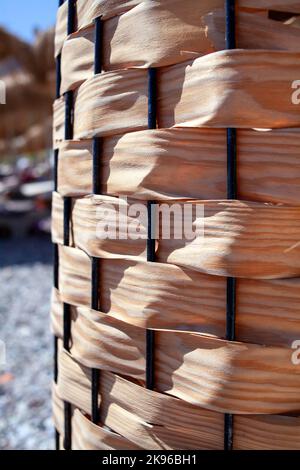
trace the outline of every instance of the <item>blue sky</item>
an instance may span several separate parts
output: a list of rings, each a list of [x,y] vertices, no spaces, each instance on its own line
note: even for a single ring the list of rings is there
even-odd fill
[[[38,27],[40,29],[46,29],[55,24],[56,14],[58,6],[58,0],[0,0],[0,25],[3,26],[11,32],[29,42],[33,41],[33,31],[34,27]]]

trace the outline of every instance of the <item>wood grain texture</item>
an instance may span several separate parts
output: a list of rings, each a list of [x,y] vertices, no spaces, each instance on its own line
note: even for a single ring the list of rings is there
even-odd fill
[[[62,97],[54,101],[53,110],[53,147],[55,150],[64,139],[65,135],[65,102],[64,97]]]
[[[143,129],[147,127],[147,109],[148,104],[147,93],[147,75],[146,71],[124,70],[123,71],[104,73],[96,76],[83,83],[75,93],[74,112],[74,139],[83,139],[90,138],[97,135],[111,135],[129,131]]]
[[[275,51],[231,50],[212,53],[188,62],[159,69],[158,90],[158,124],[159,128],[178,127],[204,127],[221,128],[225,127],[248,128],[273,128],[298,127],[300,123],[298,108],[292,101],[292,84],[300,74],[300,57],[298,53]],[[95,136],[105,136],[145,129],[147,125],[147,110],[148,96],[146,71],[142,69],[129,69],[116,72],[106,72],[86,80],[78,89],[75,94],[74,127],[74,140],[85,139]]]
[[[102,143],[99,158],[100,168],[98,176],[102,194],[128,196],[138,199],[155,199],[160,200],[181,198],[210,199],[226,199],[226,171],[227,166],[226,143],[226,131],[221,129],[202,129],[174,128],[172,129],[146,130],[105,138]],[[238,131],[238,188],[239,198],[248,201],[294,204],[299,205],[300,177],[300,131],[296,129],[282,129],[265,132],[244,129]],[[84,196],[92,193],[92,144],[90,140],[65,141],[60,144],[58,171],[58,192],[64,196]]]
[[[206,410],[167,395],[147,390],[140,386],[109,372],[103,372],[101,376],[99,402],[102,423],[134,443],[143,439],[142,448],[153,449],[169,449],[170,443],[174,449],[222,449],[223,443],[223,415],[217,412]],[[235,415],[234,422],[234,450],[261,449],[299,449],[299,437],[300,427],[299,418],[288,416],[257,416]],[[59,357],[62,372],[57,390],[60,397],[78,407],[85,413],[89,413],[89,397],[91,393],[91,387],[90,380],[85,380],[89,375],[89,370],[78,363],[74,358],[63,350]],[[177,437],[171,433],[174,428],[182,440],[176,443],[169,440]],[[81,393],[75,391],[77,382]],[[78,400],[80,394],[83,398]],[[115,417],[117,412],[119,420]],[[184,436],[190,440],[185,441]],[[147,435],[143,430],[147,429]]]
[[[103,70],[108,71],[136,67],[142,68],[155,67],[162,67],[186,61],[201,55],[225,49],[225,12],[223,7],[216,10],[212,2],[195,2],[195,0],[177,1],[164,0],[164,2],[143,2],[123,15],[105,21],[103,36]],[[298,52],[299,48],[300,31],[288,25],[269,20],[267,16],[262,17],[257,15],[239,12],[237,16],[237,39],[239,49],[245,49],[284,50]],[[64,43],[62,50],[62,74],[61,95],[70,89],[75,89],[82,83],[93,76],[94,70],[95,26],[90,26],[71,34]],[[221,3],[217,0],[215,4]]]
[[[300,450],[300,418],[287,416],[259,416],[253,417],[247,416],[238,416],[235,420],[234,442],[233,449],[238,450]]]
[[[174,126],[197,127],[272,128],[295,127],[299,126],[299,118],[298,107],[292,103],[292,83],[300,73],[300,54],[278,51],[233,50],[213,53],[196,59],[192,61],[160,69],[158,106],[159,112],[159,127],[165,128]]]
[[[64,42],[67,38],[67,18],[68,4],[69,3],[65,2],[58,8],[56,20],[55,35],[55,46],[54,44],[55,50],[55,57],[57,57],[60,53],[62,49]]]
[[[76,29],[80,30],[92,24],[95,18],[102,16],[102,19],[106,21],[115,16],[120,16],[135,7],[141,5],[141,9],[153,8],[152,3],[155,3],[155,8],[160,8],[165,7],[166,10],[172,12],[178,16],[180,12],[180,0],[167,0],[160,1],[142,0],[78,0],[76,5],[77,17],[77,22]],[[270,9],[289,12],[300,13],[300,8],[297,0],[240,0],[237,5],[238,20],[240,15],[240,9],[255,14],[257,10],[261,11]],[[212,11],[217,8],[222,8],[224,4],[224,0],[208,0],[199,2],[196,0],[189,0],[185,3],[186,7],[182,13],[184,18],[194,12],[195,14],[191,22],[196,23],[195,18],[201,18],[205,12]],[[60,53],[64,42],[67,38],[67,9],[66,4],[59,8],[57,17],[55,41],[55,57]],[[154,29],[160,26],[155,24]],[[145,32],[141,30],[141,35]],[[262,39],[266,39],[263,34]]]
[[[300,272],[299,240],[300,232],[300,210],[299,206],[276,205],[238,201],[195,201],[192,205],[200,207],[201,211],[193,215],[193,227],[197,236],[189,240],[183,229],[175,238],[173,224],[173,217],[169,218],[169,213],[178,215],[177,228],[184,214],[180,201],[175,207],[172,202],[166,202],[156,207],[156,262],[170,263],[208,274],[241,278],[274,279],[298,277]],[[81,249],[91,256],[111,259],[120,258],[135,260],[146,260],[147,212],[143,205],[136,206],[129,200],[121,200],[107,196],[89,196],[74,200],[70,222],[73,236],[71,245]],[[62,243],[56,235],[62,225],[62,209],[55,209],[53,215],[53,240]],[[135,232],[138,223],[139,233]],[[139,238],[134,240],[134,233]],[[54,198],[59,199],[58,193]],[[162,221],[166,224],[163,228]]]
[[[58,191],[53,194],[52,240],[58,244],[59,266],[59,290],[52,288],[51,327],[58,344],[58,383],[53,385],[53,414],[62,449],[64,444],[64,401],[71,404],[72,449],[82,450],[155,450],[222,449],[224,445],[224,413],[233,414],[233,450],[300,449],[300,368],[294,363],[295,351],[293,342],[300,339],[300,223],[299,186],[300,122],[298,106],[293,103],[294,81],[300,78],[299,31],[296,20],[300,5],[297,0],[239,0],[236,4],[236,29],[237,49],[226,51],[224,0],[76,0],[74,33],[67,37],[67,2],[59,8],[55,42],[55,55],[62,53],[61,95],[68,90],[74,90],[74,141],[64,141],[65,102],[63,96],[54,103],[53,141],[58,153]],[[237,128],[237,200],[227,200],[227,128]],[[226,327],[227,277],[236,278],[234,341],[227,341]],[[148,67],[157,68],[157,130],[148,130],[149,105]],[[103,73],[94,76],[95,18],[101,16],[103,23]],[[154,391],[146,390],[146,332],[154,329]],[[153,223],[156,229],[155,262],[147,262],[148,200],[156,202]],[[91,423],[92,369],[99,369],[99,423]],[[199,234],[195,239],[179,228],[184,206],[187,202],[194,209],[191,228]],[[92,257],[98,260],[98,310],[91,309],[92,283]],[[64,196],[71,196],[69,247],[64,245]],[[70,352],[63,350],[64,324],[64,302],[70,306]],[[93,175],[93,137],[99,137],[99,174]],[[295,14],[287,22],[269,20],[269,9]],[[92,194],[96,175],[102,196]],[[9,120],[21,121],[11,114]]]
[[[72,445],[72,450],[140,450],[140,447],[136,446],[132,442],[117,434],[94,424],[82,414],[79,410],[75,410],[72,422],[72,429],[74,437]]]
[[[188,402],[210,410],[240,414],[276,414],[299,411],[300,407],[299,395],[300,369],[291,361],[293,350],[289,347],[268,347],[246,343],[230,342],[197,334],[181,332],[157,331],[155,337],[155,386],[157,391],[167,393]],[[145,371],[145,330],[130,325],[89,309],[81,307],[72,307],[72,342],[71,355],[84,366],[113,372],[144,381]]]
[[[52,242],[57,243],[63,245],[63,236],[64,232],[63,221],[63,199],[58,192],[52,192],[52,215],[51,222]]]
[[[100,282],[99,291],[102,313],[133,325],[145,328],[168,329],[187,331],[196,331],[221,337],[225,337],[225,317],[226,283],[223,277],[206,275],[195,271],[169,264],[157,263],[134,262],[119,259],[113,260],[100,259]],[[300,279],[268,280],[239,279],[237,283],[236,312],[236,340],[268,345],[291,347],[292,342],[300,338],[300,322],[298,313],[300,306]],[[74,305],[90,307],[91,266],[88,256],[83,251],[61,246],[59,253],[61,266],[60,283],[60,293],[53,291],[52,318],[53,329],[58,336],[62,337],[62,310],[59,305],[61,301]]]
[[[101,16],[103,20],[107,20],[109,17],[120,15],[141,2],[141,0],[76,0],[76,24],[75,29],[80,30],[85,27],[92,24],[95,19],[96,18]],[[56,25],[55,40],[55,57],[57,57],[61,52],[64,42],[67,38],[67,3],[63,3],[58,9]]]

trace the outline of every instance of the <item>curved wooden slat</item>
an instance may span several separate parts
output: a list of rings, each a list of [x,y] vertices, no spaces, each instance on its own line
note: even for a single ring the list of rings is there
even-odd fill
[[[208,274],[241,278],[274,279],[298,277],[300,273],[299,239],[300,233],[300,208],[296,206],[275,205],[240,201],[195,201],[192,205],[199,210],[193,217],[193,228],[197,236],[189,238],[184,231],[183,217],[184,211],[181,202],[165,202],[156,207],[157,230],[156,235],[156,258],[158,262],[169,263],[199,271]],[[146,260],[147,214],[145,205],[106,196],[89,196],[74,200],[71,221],[73,237],[72,245],[82,249],[92,257],[123,258],[134,260]],[[59,210],[56,206],[53,212],[53,240],[60,242],[56,235],[62,225],[62,203]],[[176,220],[177,228],[181,222],[181,232],[175,236],[173,228],[174,213],[178,216]],[[138,225],[139,232],[135,231]],[[158,231],[158,218],[160,222]]]
[[[119,17],[115,17],[105,22],[103,38],[103,68],[107,71],[136,67],[142,68],[155,67],[163,67],[186,61],[198,56],[225,49],[225,13],[224,8],[214,10],[213,1],[211,6],[192,0],[181,1],[177,3],[173,0],[161,2],[144,2]],[[272,21],[265,17],[240,12],[237,17],[237,25],[238,45],[239,49],[258,49],[281,50],[298,52],[300,34],[298,30],[287,25]],[[61,94],[71,89],[75,89],[82,83],[93,76],[94,72],[95,26],[90,26],[70,35],[64,43],[62,50],[62,73]]]
[[[292,85],[300,74],[300,54],[278,51],[231,50],[213,53],[182,64],[160,68],[159,73],[159,95],[158,99],[159,113],[158,124],[160,128],[177,127],[205,127],[220,128],[225,127],[248,128],[272,128],[299,127],[300,123],[298,108],[292,101],[293,90]],[[147,110],[148,96],[146,71],[142,69],[129,69],[116,72],[103,73],[87,80],[79,87],[75,94],[74,129],[74,139],[86,139],[96,136],[106,136],[145,129],[147,125]]]
[[[121,435],[135,443],[140,437],[142,433],[146,449],[167,448],[171,444],[169,439],[177,437],[169,432],[176,429],[182,441],[178,442],[172,442],[172,448],[179,449],[184,442],[184,436],[188,437],[190,441],[186,448],[211,449],[222,449],[223,443],[223,415],[213,411],[209,411],[166,395],[148,390],[125,379],[108,372],[102,372],[100,382],[101,408],[101,417],[105,425],[114,430],[118,429]],[[299,418],[287,416],[252,416],[234,415],[234,449],[238,450],[255,449],[299,449],[299,437],[300,427]],[[90,380],[85,380],[89,374],[89,370],[76,361],[71,355],[64,351],[60,354],[59,363],[62,371],[58,388],[60,396],[85,412],[89,414],[89,399],[91,388]],[[146,425],[148,430],[148,435],[140,429]],[[75,391],[77,382],[80,392]],[[118,421],[116,417],[116,409],[119,417]]]
[[[225,337],[225,317],[226,285],[225,278],[207,275],[173,265],[157,263],[134,262],[123,260],[108,260],[99,260],[101,282],[99,289],[101,311],[107,315],[135,326],[147,328],[196,331],[221,337]],[[300,307],[300,279],[269,280],[261,280],[239,279],[237,285],[236,310],[236,340],[265,345],[291,347],[292,342],[300,338],[300,321],[298,312]],[[88,256],[83,251],[61,246],[59,251],[60,263],[60,294],[53,290],[52,323],[56,335],[62,337],[62,314],[61,301],[74,305],[90,307],[91,268]]]
[[[73,419],[72,420],[72,428],[74,437],[72,445],[72,450],[139,450],[140,448],[121,436],[98,426],[89,421],[79,410],[75,410]]]
[[[235,420],[234,442],[233,449],[236,450],[300,450],[300,418],[287,416],[257,416],[253,417],[247,416],[238,416]]]
[[[151,4],[154,2],[147,0],[124,0],[120,1],[112,0],[77,0],[76,11],[77,9],[77,22],[76,29],[81,30],[86,27],[92,25],[94,19],[100,16],[107,22],[108,19],[125,13],[133,8],[142,5],[141,9],[153,8]],[[175,15],[180,16],[180,12],[184,17],[194,12],[194,17],[191,22],[196,22],[195,18],[201,19],[204,14],[217,8],[223,8],[223,0],[203,0],[199,2],[196,0],[189,0],[185,2],[185,7],[184,12],[180,11],[181,5],[179,0],[165,0],[161,1],[155,0],[156,8],[164,7],[167,11],[171,11]],[[254,13],[268,9],[298,13],[300,13],[300,8],[297,0],[289,0],[285,1],[281,0],[242,0],[238,2],[237,9],[238,15],[240,15],[239,9]],[[67,7],[64,3],[58,10],[55,40],[55,57],[60,53],[64,42],[67,38]],[[263,33],[261,44],[266,39]],[[154,24],[155,31],[158,24]],[[142,35],[145,32],[141,31]]]
[[[229,342],[196,334],[180,332],[157,331],[155,336],[156,346],[155,351],[156,391],[164,392],[201,407],[223,413],[246,414],[276,414],[300,411],[299,389],[300,381],[300,369],[292,363],[292,348],[267,347],[246,343]],[[97,368],[144,380],[145,371],[145,330],[130,325],[89,309],[80,307],[72,307],[72,342],[71,355],[86,367]]]
[[[219,129],[192,129],[176,128],[170,129],[149,130],[129,133],[120,136],[108,137],[103,140],[101,147],[99,178],[102,194],[125,195],[138,199],[156,199],[160,200],[181,198],[212,199],[226,199],[226,131]],[[252,130],[240,130],[238,134],[239,162],[238,166],[239,196],[242,200],[291,204],[299,205],[300,173],[300,132],[296,128],[263,132]],[[78,197],[92,193],[92,143],[88,140],[81,141],[64,141],[60,146],[58,170],[58,190],[61,195]]]
[[[65,133],[65,129],[64,125],[65,121],[65,102],[64,97],[62,97],[54,101],[53,110],[53,147],[56,148],[59,146],[60,142],[64,141]]]

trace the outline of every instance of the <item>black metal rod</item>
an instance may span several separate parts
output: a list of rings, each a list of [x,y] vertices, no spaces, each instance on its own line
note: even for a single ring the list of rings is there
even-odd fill
[[[154,389],[155,380],[154,373],[155,375],[154,364],[155,337],[154,330],[147,329],[146,332],[146,388],[150,390]],[[147,251],[147,262],[155,262],[155,239],[153,235],[154,218],[155,204],[150,200],[147,205],[148,221]]]
[[[68,0],[68,14],[67,33],[68,35],[72,34],[75,30],[75,23],[76,11],[76,7],[75,9],[76,4],[75,0]]]
[[[157,127],[157,70],[154,68],[149,68],[148,71],[148,128],[151,129],[156,129]]]
[[[54,264],[54,268],[53,272],[54,278],[54,287],[57,289],[59,289],[59,254],[58,245],[56,244],[54,244],[53,251],[53,255],[54,261],[53,259]]]
[[[101,137],[97,137],[93,138],[93,194],[101,194],[101,167],[100,160],[102,152],[102,143],[103,141]]]
[[[226,322],[226,339],[229,341],[235,341],[235,324],[236,302],[236,279],[231,277],[227,278],[227,299]]]
[[[55,430],[55,450],[58,451],[60,450],[60,435],[58,431],[57,430],[56,428]]]
[[[99,423],[99,404],[98,400],[99,394],[99,385],[100,373],[99,369],[92,368],[92,394],[91,415],[92,421],[95,425]]]
[[[71,306],[68,304],[64,303],[63,306],[63,346],[66,351],[70,351],[71,330]]]
[[[56,59],[56,98],[57,100],[60,96],[61,77],[61,54],[59,54]]]
[[[148,71],[148,129],[157,129],[157,72],[155,68],[150,68]],[[155,358],[154,354],[155,348],[155,331],[147,329],[146,332],[146,388],[150,390],[154,390],[155,384]],[[154,234],[155,214],[155,201],[148,201],[147,206],[148,221],[147,230],[148,230],[147,237],[147,262],[155,262],[155,238]]]
[[[72,201],[71,197],[64,197],[64,207],[63,211],[64,217],[64,244],[65,246],[69,246],[70,242],[70,219],[71,215]]]
[[[54,151],[54,156],[53,173],[54,187],[54,191],[57,191],[58,187],[58,165],[59,151],[60,150],[56,149]]]
[[[95,38],[94,61],[94,74],[100,74],[103,69],[103,23],[101,17],[95,18]],[[102,150],[102,137],[94,137],[93,140],[93,194],[101,194],[101,180],[100,161]],[[99,404],[98,400],[99,394],[99,385],[100,373],[99,369],[92,368],[91,373],[91,419],[94,424],[98,424],[99,420]],[[91,259],[92,267],[92,275],[91,308],[94,310],[99,310],[100,308],[99,292],[100,278],[99,274],[100,272],[99,259],[94,257]]]
[[[54,382],[57,383],[58,375],[58,343],[58,339],[55,335],[54,338]]]
[[[64,402],[64,418],[65,416],[64,423],[64,449],[67,451],[71,450],[72,446],[71,442],[72,428],[71,422],[72,418],[72,411],[71,404],[67,402]]]
[[[236,19],[235,8],[236,10],[235,4],[235,0],[225,0],[225,5],[226,27],[226,49],[235,49],[236,47]]]
[[[99,420],[99,406],[98,402],[99,390],[99,386],[100,372],[98,369],[92,368],[91,373],[91,415],[93,424],[98,424]],[[91,259],[92,267],[92,274],[91,278],[92,282],[91,303],[91,308],[94,310],[99,310],[100,306],[99,295],[99,259],[94,257]]]
[[[94,75],[99,74],[102,72],[103,68],[103,23],[101,15],[100,17],[95,18],[95,43],[94,64]]]
[[[237,199],[238,188],[237,187],[237,130],[229,127],[227,130],[227,199]],[[235,327],[236,305],[236,279],[229,277],[227,281],[226,321],[226,339],[229,341],[235,341]],[[235,0],[225,0],[226,32],[226,48],[231,50],[236,48],[236,25]],[[233,432],[234,418],[232,414],[225,414],[224,419],[224,450],[231,451],[233,447]]]
[[[67,91],[65,94],[65,140],[72,140],[73,138],[73,117],[74,113],[73,110],[74,106],[73,91]]]
[[[225,414],[224,425],[224,450],[227,451],[232,451],[233,445],[233,415],[231,414]]]
[[[54,243],[54,286],[57,290],[59,287],[59,258],[58,245]],[[60,53],[56,59],[56,99],[60,98],[61,74],[61,55]],[[54,380],[56,384],[58,377],[58,339],[55,335],[54,340]],[[54,191],[57,191],[57,181],[58,159],[58,155],[59,151],[56,149],[54,152]],[[60,435],[56,428],[55,431],[55,450],[60,450]],[[65,0],[58,0],[58,6],[61,7]]]

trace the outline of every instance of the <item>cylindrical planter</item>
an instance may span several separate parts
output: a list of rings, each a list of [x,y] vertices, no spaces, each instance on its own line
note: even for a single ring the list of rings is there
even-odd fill
[[[297,349],[300,345],[300,109],[298,104],[300,72],[300,32],[292,16],[300,13],[300,6],[295,1],[247,0],[156,0],[152,1],[68,0],[59,7],[55,46],[57,66],[57,97],[54,106],[55,190],[53,196],[53,238],[55,253],[52,323],[55,340],[55,374],[53,388],[53,404],[58,449],[230,449],[300,449],[300,360]]]

